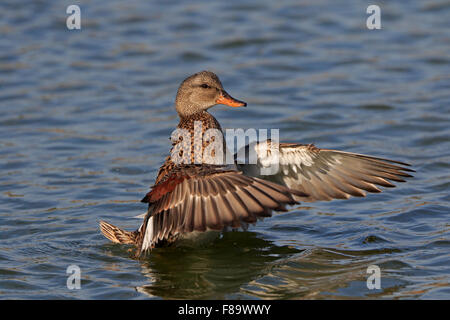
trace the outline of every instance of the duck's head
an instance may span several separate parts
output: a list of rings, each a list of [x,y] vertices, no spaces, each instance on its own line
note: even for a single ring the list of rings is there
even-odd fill
[[[176,109],[180,117],[186,117],[208,109],[214,105],[221,104],[227,105],[233,107],[245,107],[247,104],[232,97],[225,91],[217,75],[209,71],[202,71],[187,78],[182,82],[178,90],[176,100]]]

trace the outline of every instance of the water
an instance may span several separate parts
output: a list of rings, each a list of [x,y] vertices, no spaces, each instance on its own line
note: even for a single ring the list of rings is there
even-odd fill
[[[104,299],[189,298],[246,299],[395,298],[450,299],[449,181],[450,139],[450,4],[445,1],[381,1],[382,31],[366,29],[366,1],[306,1],[200,2],[181,5],[170,1],[78,1],[82,15],[82,31],[68,31],[65,25],[67,1],[29,1],[3,0],[0,5],[0,293],[1,299]],[[132,231],[140,222],[132,217],[146,211],[140,200],[154,181],[156,172],[169,150],[168,139],[178,120],[172,104],[179,84],[186,76],[206,68],[216,72],[231,95],[250,104],[245,110],[218,106],[211,110],[225,128],[279,128],[282,141],[304,143],[391,158],[411,163],[417,172],[414,178],[394,189],[362,199],[304,204],[257,224],[247,232],[228,232],[212,243],[195,246],[156,249],[147,260],[133,260],[129,248],[109,243],[98,231],[98,221],[104,219]],[[68,290],[66,268],[73,263],[81,268],[81,290]],[[366,285],[367,267],[374,264],[381,268],[381,289],[369,290]]]

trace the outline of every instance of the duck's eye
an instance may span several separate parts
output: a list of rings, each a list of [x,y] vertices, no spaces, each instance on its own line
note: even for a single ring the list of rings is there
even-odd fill
[[[210,88],[210,86],[206,84],[202,84],[201,87],[205,89]]]

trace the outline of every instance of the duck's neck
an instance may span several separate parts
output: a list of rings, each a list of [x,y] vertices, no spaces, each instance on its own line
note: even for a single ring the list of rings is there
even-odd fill
[[[174,152],[184,159],[184,163],[197,164],[207,163],[212,164],[213,160],[207,157],[204,157],[205,149],[209,146],[212,141],[222,144],[222,152],[217,154],[225,154],[226,146],[221,127],[219,123],[212,115],[205,111],[202,111],[186,117],[181,117],[177,129],[183,129],[183,131],[173,132],[176,134],[171,136],[173,146],[171,150],[171,156],[169,161],[177,162],[176,158],[172,157]],[[182,157],[190,150],[190,154],[186,158]],[[207,131],[210,129],[216,129],[221,132]],[[212,157],[215,157],[215,152],[213,152]],[[221,164],[223,164],[223,158]]]
[[[188,130],[193,132],[195,125],[199,126],[201,123],[202,134],[208,129],[218,129],[222,131],[221,127],[219,123],[211,114],[206,111],[201,111],[188,116],[180,116],[180,121],[177,128],[184,129]]]

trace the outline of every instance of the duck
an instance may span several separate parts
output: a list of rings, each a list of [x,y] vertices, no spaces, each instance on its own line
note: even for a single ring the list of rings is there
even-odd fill
[[[273,212],[285,212],[287,208],[305,202],[326,201],[366,196],[366,192],[377,193],[382,191],[380,187],[393,188],[395,182],[405,182],[414,171],[404,162],[349,152],[319,148],[312,144],[284,143],[269,139],[251,142],[234,155],[231,161],[224,154],[229,153],[220,124],[207,110],[220,104],[235,108],[246,107],[246,103],[229,95],[216,74],[210,71],[201,71],[186,78],[179,86],[175,101],[175,108],[180,121],[171,137],[173,147],[158,172],[154,184],[141,201],[148,204],[147,212],[141,216],[142,222],[135,231],[127,231],[102,220],[99,224],[101,234],[114,243],[133,245],[136,250],[136,257],[141,257],[154,248],[169,245],[189,236],[232,229],[245,229],[259,220],[271,217]],[[238,154],[255,155],[251,162],[248,158],[240,159]]]

